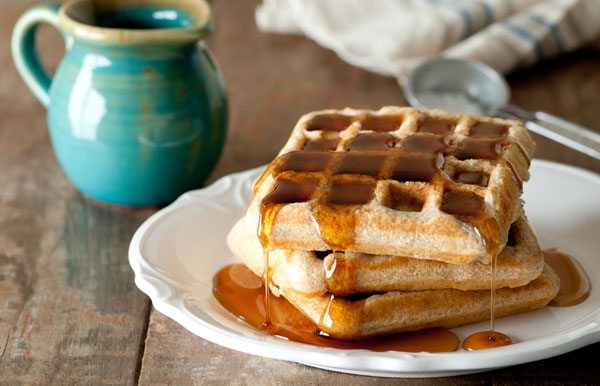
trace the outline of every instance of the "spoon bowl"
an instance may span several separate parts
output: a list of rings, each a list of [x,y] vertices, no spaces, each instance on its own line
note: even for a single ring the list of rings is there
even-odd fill
[[[420,109],[428,109],[437,108],[459,113],[464,113],[478,115],[493,115],[502,107],[507,104],[510,98],[510,89],[503,77],[490,67],[482,63],[474,61],[451,59],[440,59],[427,62],[416,69],[411,75],[405,88],[407,98],[412,105]]]

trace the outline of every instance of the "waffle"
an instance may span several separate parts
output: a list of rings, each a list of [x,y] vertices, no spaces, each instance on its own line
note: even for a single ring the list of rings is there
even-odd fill
[[[416,291],[392,291],[350,296],[337,296],[328,292],[316,295],[300,292],[294,289],[289,276],[289,269],[270,269],[270,290],[276,296],[283,296],[295,307],[317,324],[319,330],[339,339],[354,340],[406,331],[413,331],[434,327],[442,327],[451,328],[489,319],[490,311],[490,290],[479,290],[435,289]],[[495,316],[501,317],[542,308],[556,296],[559,288],[559,281],[555,273],[545,264],[543,272],[535,279],[526,285],[514,288],[505,287],[495,290]],[[264,272],[264,268],[260,246],[255,242],[253,247],[243,248],[237,240],[234,229],[228,240],[237,257],[251,270],[259,276]]]
[[[343,259],[335,259],[331,252],[320,253],[312,251],[273,249],[269,255],[271,275],[285,277],[290,288],[303,295],[310,296],[332,293],[337,296],[344,296],[362,293],[384,292],[396,290],[407,291],[438,289],[481,290],[490,288],[491,276],[490,266],[476,261],[469,264],[458,265],[399,256],[371,255],[353,252],[346,252]],[[511,227],[509,241],[498,257],[497,261],[495,287],[519,287],[527,284],[539,276],[544,268],[544,256],[525,217],[521,216]],[[264,272],[263,252],[255,230],[248,228],[242,218],[234,227],[228,237],[228,245],[238,259],[243,260],[253,271],[262,276]]]
[[[308,296],[295,291],[289,287],[280,285],[279,292],[293,305],[317,324],[319,329],[333,337],[341,339],[354,340],[407,331],[414,331],[435,327],[452,328],[467,324],[488,320],[490,316],[490,290],[463,291],[452,289],[442,289],[419,291],[392,291],[381,294],[373,294],[364,298],[356,297],[336,297],[332,295]],[[525,286],[514,288],[502,288],[495,291],[495,314],[497,318],[530,311],[544,307],[555,297],[559,289],[559,280],[551,268],[546,265],[540,276]],[[273,284],[282,284],[274,277]]]
[[[489,118],[479,118],[436,111],[424,113],[411,108],[385,107],[377,111],[345,109],[315,112],[302,116],[276,160],[272,162],[255,186],[255,196],[246,215],[248,229],[260,229],[262,244],[277,248],[316,251],[334,250],[435,260],[453,264],[466,264],[477,260],[487,265],[507,241],[509,225],[519,218],[522,206],[520,198],[522,182],[529,179],[528,166],[535,145],[521,122]]]

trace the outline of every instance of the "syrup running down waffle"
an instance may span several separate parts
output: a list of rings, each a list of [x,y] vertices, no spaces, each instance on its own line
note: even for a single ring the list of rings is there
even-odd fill
[[[292,290],[307,296],[314,296],[329,293],[338,296],[395,291],[410,291],[434,289],[490,290],[490,266],[477,261],[468,264],[458,265],[429,260],[409,258],[402,256],[372,255],[354,252],[345,252],[342,259],[336,259],[331,251],[321,252],[286,249],[271,249],[269,256],[271,276],[285,277],[286,282]],[[521,216],[511,227],[507,244],[498,256],[495,283],[495,288],[524,286],[538,277],[544,268],[544,255],[525,217]],[[263,251],[255,229],[248,229],[245,222],[242,218],[234,227],[228,236],[227,242],[234,255],[247,264],[252,270],[262,275],[264,271]]]

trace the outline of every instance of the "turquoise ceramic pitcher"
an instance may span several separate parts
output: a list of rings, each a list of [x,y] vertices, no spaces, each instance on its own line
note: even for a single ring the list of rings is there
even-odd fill
[[[51,141],[56,155],[66,174],[77,188],[94,198],[113,203],[132,205],[147,205],[169,202],[185,191],[202,185],[218,159],[225,139],[227,115],[226,97],[223,80],[216,63],[201,40],[211,31],[209,6],[202,0],[71,0],[60,7],[52,4],[42,4],[35,6],[22,15],[14,28],[11,46],[16,66],[25,82],[48,111],[48,123]],[[34,47],[35,28],[41,21],[51,24],[63,34],[67,51],[52,80],[41,66]]]

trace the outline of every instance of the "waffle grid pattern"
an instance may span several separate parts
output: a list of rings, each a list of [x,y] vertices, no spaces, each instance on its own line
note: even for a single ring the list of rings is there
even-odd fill
[[[392,216],[418,217],[423,213],[437,214],[444,212],[463,220],[480,216],[490,210],[497,220],[505,239],[509,225],[517,219],[521,211],[520,191],[522,181],[529,179],[528,168],[534,145],[521,122],[457,115],[437,111],[424,113],[411,108],[385,107],[378,111],[352,110],[327,110],[308,114],[301,118],[287,143],[257,184],[255,201],[261,203],[263,198],[272,204],[307,203],[307,208],[314,208],[318,204],[332,206],[361,206],[357,211],[382,207],[393,212]]]
[[[529,156],[516,139],[523,136],[521,125],[513,121],[492,121],[463,116],[450,116],[446,113],[423,114],[411,109],[391,110],[375,113],[363,112],[343,114],[338,112],[314,114],[296,129],[290,143],[296,145],[291,152],[288,144],[284,149],[284,154],[270,171],[279,179],[297,185],[299,196],[287,203],[304,202],[311,198],[332,205],[367,205],[374,197],[379,204],[394,210],[418,212],[428,208],[459,216],[473,214],[475,205],[482,210],[490,178],[497,168],[499,174],[516,173],[516,183],[520,186],[521,181],[528,179]],[[472,207],[458,208],[448,204],[447,198],[460,197],[471,202]],[[528,165],[519,169],[507,167],[507,163]],[[470,158],[462,159],[465,155],[486,156],[482,159]],[[465,151],[464,147],[474,143],[481,144]]]

